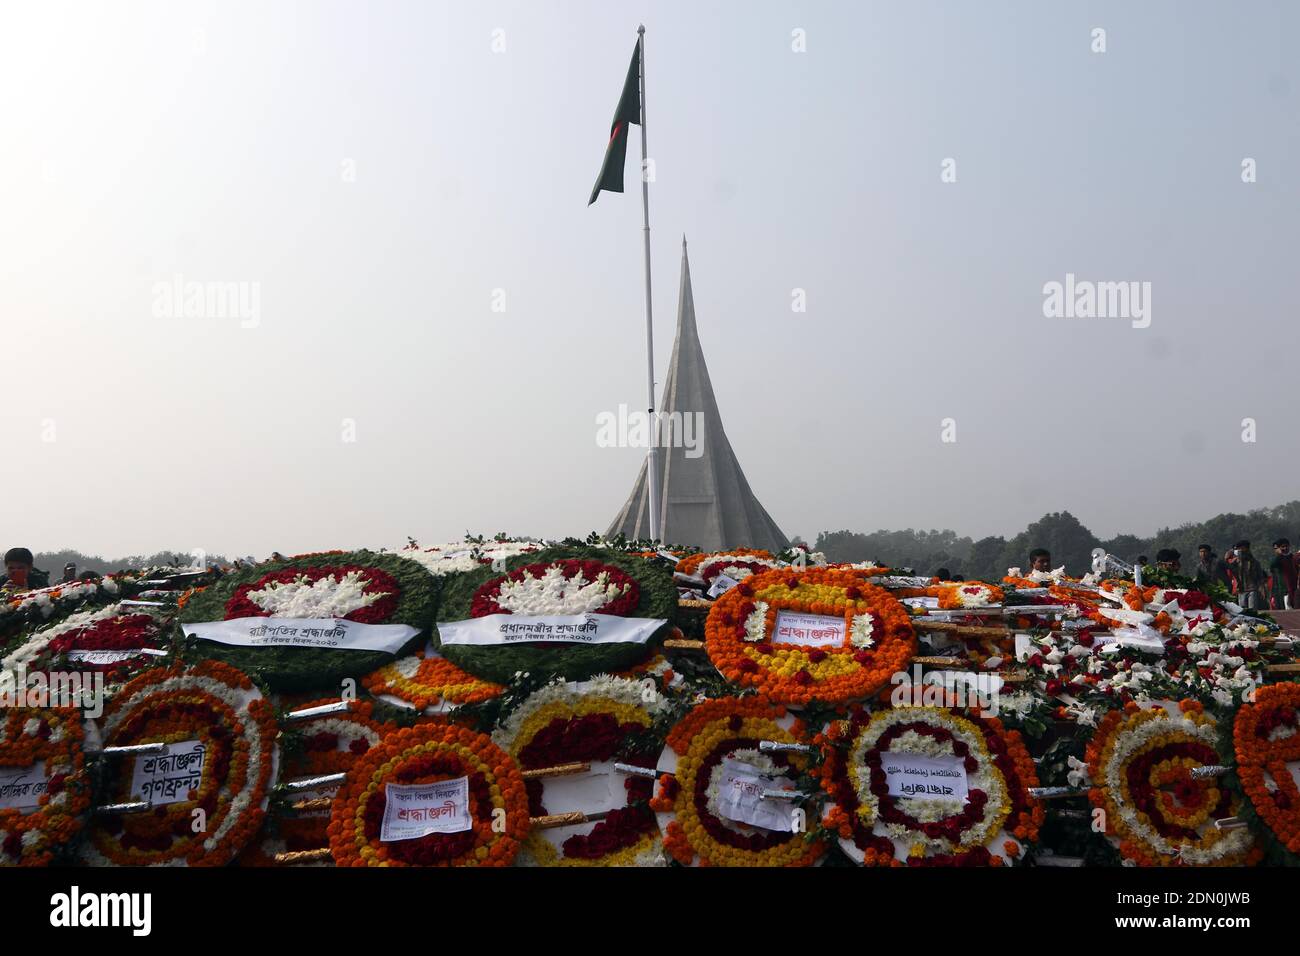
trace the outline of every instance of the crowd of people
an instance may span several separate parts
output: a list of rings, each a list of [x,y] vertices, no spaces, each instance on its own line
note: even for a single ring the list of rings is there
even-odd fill
[[[1240,540],[1221,557],[1211,545],[1202,543],[1198,548],[1198,559],[1196,567],[1183,570],[1180,552],[1172,548],[1161,549],[1157,552],[1155,565],[1158,569],[1190,577],[1199,585],[1219,584],[1223,586],[1244,610],[1283,610],[1300,609],[1297,599],[1297,580],[1300,575],[1300,556],[1292,552],[1290,539],[1278,538],[1272,545],[1273,555],[1266,568],[1252,552],[1250,540]],[[1029,554],[1029,567],[1032,572],[1047,573],[1052,570],[1051,554],[1047,549],[1035,548]],[[934,573],[943,581],[961,581],[963,576],[951,574],[947,568],[940,568]],[[1137,566],[1149,566],[1147,555],[1140,555],[1134,560]]]

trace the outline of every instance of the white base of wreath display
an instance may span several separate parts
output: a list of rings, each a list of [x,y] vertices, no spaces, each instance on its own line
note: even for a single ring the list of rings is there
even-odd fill
[[[600,675],[588,681],[548,684],[534,693],[503,722],[494,735],[494,741],[516,759],[524,772],[567,767],[566,771],[541,775],[529,780],[530,813],[546,817],[578,812],[590,818],[571,825],[534,827],[515,862],[522,866],[665,866],[667,862],[656,818],[647,807],[653,792],[653,780],[616,771],[615,764],[635,760],[623,751],[631,735],[650,734],[655,717],[665,709],[666,701],[650,678],[634,679]],[[573,773],[574,765],[588,768]]]

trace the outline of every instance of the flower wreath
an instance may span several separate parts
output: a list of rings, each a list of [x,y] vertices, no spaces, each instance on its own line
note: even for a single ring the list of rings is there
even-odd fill
[[[0,710],[0,766],[11,768],[34,768],[37,763],[43,763],[44,789],[35,807],[0,808],[0,866],[48,866],[80,831],[90,803],[90,784],[83,754],[84,733],[79,712],[76,708],[36,708],[16,707]]]
[[[127,683],[106,707],[102,725],[105,744],[115,746],[160,742],[175,743],[198,740],[205,748],[198,787],[189,790],[185,800],[157,806],[151,812],[105,816],[95,821],[82,852],[83,862],[93,865],[170,865],[219,866],[228,863],[261,827],[278,764],[277,729],[273,705],[245,674],[222,662],[206,661],[187,669],[179,665],[146,671]],[[142,798],[131,792],[132,766],[125,760],[115,781],[109,788],[109,802],[128,802]],[[201,833],[195,833],[196,810],[203,810],[205,826]]]
[[[486,736],[451,724],[429,723],[393,732],[357,760],[335,798],[328,830],[332,856],[338,866],[509,866],[527,835],[530,823],[524,781],[515,762]],[[472,829],[387,843],[379,840],[386,802],[386,783],[405,785],[434,782],[468,776]]]
[[[501,685],[482,680],[455,665],[430,648],[392,662],[362,678],[362,683],[368,692],[387,703],[432,715],[449,712],[462,705],[482,702],[499,696],[506,689]]]
[[[739,556],[732,554],[720,554],[710,556],[696,565],[695,575],[702,579],[710,587],[720,575],[724,575],[736,581],[742,581],[756,574],[782,566],[777,560],[754,555]]]
[[[706,648],[715,666],[728,680],[743,687],[755,687],[772,701],[794,705],[812,702],[841,703],[869,697],[886,685],[894,673],[905,669],[917,644],[906,608],[886,590],[867,583],[859,573],[833,569],[813,569],[802,572],[785,569],[757,574],[726,593],[712,606],[706,625]],[[777,637],[777,619],[781,610],[841,619],[843,636],[840,644],[809,647],[783,643]]]
[[[1044,818],[1043,807],[1027,792],[1038,783],[1034,764],[1018,732],[1005,729],[997,718],[975,716],[933,707],[907,707],[871,713],[856,707],[847,720],[835,721],[817,739],[826,756],[820,769],[823,788],[834,802],[823,823],[839,833],[841,849],[855,862],[881,866],[970,866],[1001,865],[1020,856],[1037,835]],[[931,758],[962,758],[967,776],[968,799],[964,801],[923,796],[891,796],[881,755],[901,752]]]
[[[732,563],[739,563],[748,560],[765,563],[769,566],[775,566],[774,557],[769,550],[758,549],[737,548],[721,552],[702,552],[688,555],[680,559],[674,569],[678,573],[696,577],[705,563],[715,563],[722,560]]]
[[[386,735],[398,729],[398,725],[374,719],[374,705],[369,701],[350,701],[346,711],[309,718],[294,724],[293,729],[299,736],[299,746],[285,752],[281,775],[288,780],[345,772],[373,747],[378,746]],[[328,844],[329,810],[312,810],[277,817],[265,826],[260,840],[252,842],[238,861],[244,865],[273,865],[276,853],[313,850]],[[295,801],[332,796],[332,791],[311,790],[294,793]],[[323,699],[294,704],[296,710],[337,703],[337,699]]]
[[[938,608],[946,610],[955,610],[990,607],[1002,604],[1004,593],[1000,587],[977,581],[947,582],[927,588],[926,595],[938,598]]]
[[[6,669],[18,666],[43,668],[57,666],[59,670],[86,673],[103,672],[105,683],[119,683],[145,668],[159,665],[159,657],[165,656],[164,618],[115,603],[95,610],[79,611],[34,633],[0,663]],[[72,652],[100,652],[101,659],[69,658]]]
[[[1262,687],[1256,691],[1253,703],[1244,703],[1236,713],[1232,726],[1232,748],[1235,754],[1237,778],[1255,816],[1266,827],[1268,837],[1286,852],[1285,862],[1295,865],[1300,854],[1300,789],[1287,764],[1300,760],[1300,684],[1288,683]]]
[[[578,762],[597,764],[592,772],[609,778],[611,795],[624,792],[623,799],[612,799],[613,806],[581,806],[585,812],[609,810],[601,821],[532,831],[526,840],[522,860],[542,866],[646,866],[665,864],[657,820],[649,806],[654,780],[647,777],[616,775],[610,765],[613,760],[653,768],[660,746],[626,752],[628,738],[648,733],[656,716],[667,708],[665,699],[647,682],[601,675],[585,683],[551,683],[532,694],[493,735],[493,739],[515,759],[524,771]],[[547,779],[530,779],[525,782],[532,817],[558,812],[556,807],[547,805]],[[551,778],[552,789],[567,789],[573,777]],[[588,802],[585,793],[577,802]],[[566,803],[563,812],[575,809]]]
[[[1193,767],[1218,764],[1216,724],[1198,701],[1182,701],[1176,705],[1165,701],[1143,710],[1133,703],[1105,715],[1087,746],[1087,770],[1093,785],[1089,795],[1094,806],[1105,810],[1105,832],[1124,857],[1142,866],[1225,866],[1251,864],[1261,855],[1248,828],[1217,830],[1214,820],[1235,815],[1241,802],[1214,778],[1195,779],[1189,774]]]
[[[191,596],[178,617],[183,624],[253,617],[311,618],[337,618],[368,624],[405,624],[424,630],[431,624],[437,594],[436,581],[416,563],[394,556],[363,551],[318,557],[310,556],[256,567],[226,577],[217,584]],[[397,656],[384,651],[332,649],[294,646],[274,647],[246,647],[192,639],[188,646],[188,657],[225,661],[259,678],[274,690],[303,690],[334,685],[345,677],[358,677],[393,661]]]
[[[494,614],[578,615],[594,613],[668,621],[661,632],[667,630],[676,614],[678,593],[666,566],[605,549],[556,547],[506,560],[504,573],[488,568],[456,576],[445,585],[438,613],[438,622],[453,622]],[[591,644],[552,642],[533,642],[505,645],[442,645],[436,628],[431,646],[454,664],[487,681],[507,685],[517,672],[530,672],[536,677],[562,677],[567,680],[585,680],[596,674],[623,670],[650,656],[658,635],[643,643],[627,642]]]
[[[810,760],[800,753],[762,753],[759,745],[764,739],[787,743],[807,743],[802,722],[761,697],[707,699],[692,709],[669,733],[657,767],[661,772],[650,806],[658,813],[666,851],[681,865],[740,866],[809,866],[819,861],[825,849],[824,842],[807,840],[804,833],[752,827],[720,815],[718,801],[723,761],[727,758],[750,764],[763,774],[800,773],[807,770]]]
[[[521,554],[539,551],[543,546],[535,541],[501,539],[489,541],[468,540],[429,548],[410,546],[394,552],[397,556],[419,563],[434,576],[439,578],[454,574],[477,569],[482,566]]]

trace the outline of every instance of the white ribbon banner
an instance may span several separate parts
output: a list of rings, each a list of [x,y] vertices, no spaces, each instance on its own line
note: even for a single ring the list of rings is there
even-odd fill
[[[7,809],[23,810],[37,807],[48,786],[48,780],[45,773],[43,760],[37,760],[31,765],[24,767],[0,766],[0,810]]]
[[[928,757],[905,752],[883,752],[881,756],[881,766],[887,777],[888,792],[891,796],[902,797],[935,798],[966,801],[968,797],[967,778],[963,759],[956,757]]]
[[[376,625],[359,623],[343,619],[299,619],[264,617],[249,617],[222,621],[186,624],[182,625],[185,635],[226,644],[250,647],[276,647],[293,646],[335,650],[380,651],[395,653],[420,631],[416,628],[403,624]]]
[[[539,616],[496,614],[462,621],[438,623],[438,632],[442,644],[483,646],[541,642],[556,642],[586,644],[624,643],[644,643],[665,624],[665,620],[655,619],[628,618],[599,614]]]
[[[206,747],[199,739],[168,744],[166,754],[138,757],[134,762],[130,792],[153,806],[167,805],[188,800],[190,791],[200,789],[206,754]]]
[[[117,663],[142,656],[167,656],[168,651],[164,649],[148,648],[141,647],[133,649],[104,650],[96,649],[74,649],[66,652],[66,659],[70,662],[78,662],[96,665],[105,665]]]
[[[846,634],[846,622],[844,617],[803,613],[781,609],[777,613],[771,640],[772,644],[787,644],[805,647],[816,647],[839,646],[844,643]]]
[[[718,772],[721,776],[718,789],[717,804],[719,813],[728,819],[774,831],[791,831],[793,802],[780,799],[763,800],[761,795],[765,790],[793,788],[793,782],[787,778],[766,775],[752,765],[725,757]]]
[[[402,785],[389,783],[385,785],[386,800],[380,835],[381,842],[393,842],[420,838],[435,833],[453,833],[468,831],[473,824],[469,808],[468,777],[427,784]]]

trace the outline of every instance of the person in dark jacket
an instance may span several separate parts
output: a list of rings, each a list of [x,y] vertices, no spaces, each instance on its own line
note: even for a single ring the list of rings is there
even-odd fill
[[[1266,575],[1262,566],[1252,553],[1249,541],[1244,539],[1234,545],[1229,569],[1233,579],[1233,589],[1236,603],[1246,610],[1260,610],[1265,607],[1264,594],[1266,583]]]
[[[48,572],[33,568],[34,556],[28,548],[16,547],[8,550],[4,556],[4,575],[0,577],[0,588],[11,590],[26,590],[47,587],[49,583]]]
[[[1198,548],[1198,562],[1194,576],[1197,584],[1204,587],[1214,583],[1223,585],[1225,589],[1231,590],[1231,581],[1227,567],[1211,546],[1203,543]]]

